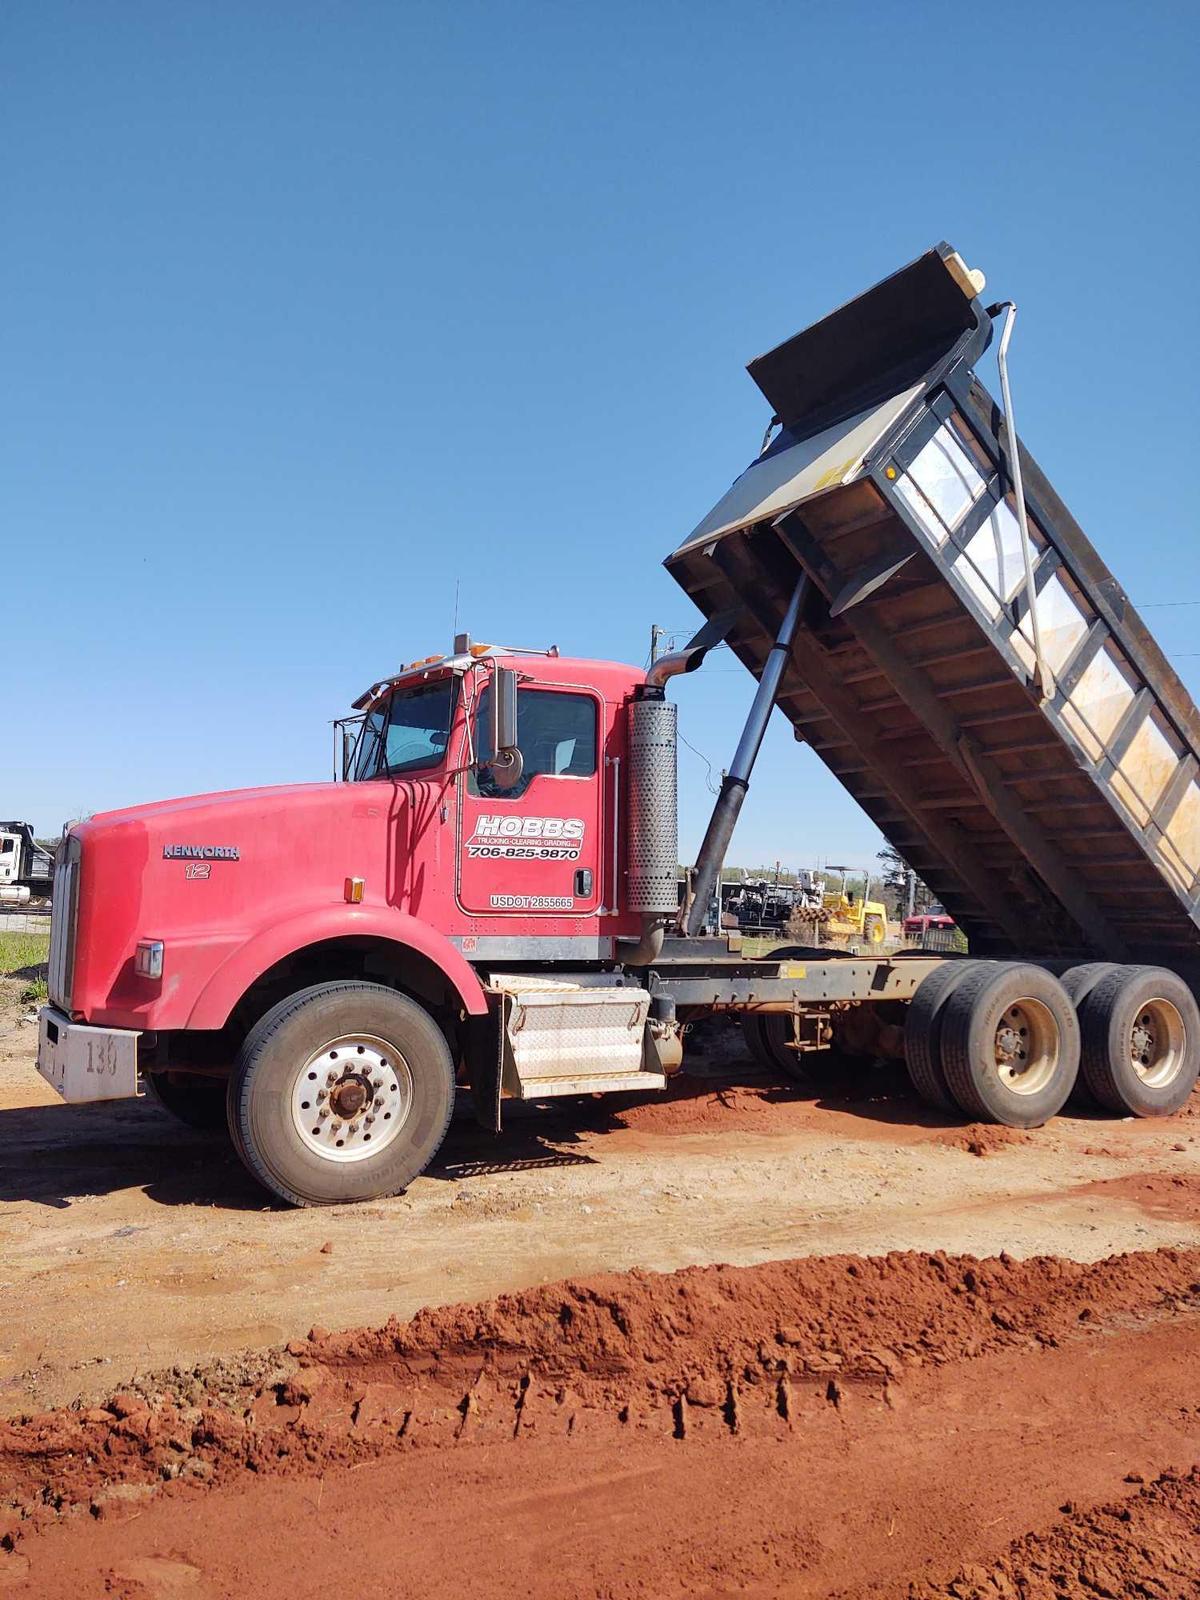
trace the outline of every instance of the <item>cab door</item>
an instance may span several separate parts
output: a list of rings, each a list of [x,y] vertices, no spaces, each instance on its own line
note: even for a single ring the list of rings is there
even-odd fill
[[[481,764],[460,777],[456,896],[462,909],[476,916],[575,918],[595,915],[601,905],[602,881],[600,743],[602,700],[588,688],[531,683],[518,689],[518,735],[524,766],[518,785],[506,790],[494,782],[485,763],[490,753],[490,686],[476,704],[474,740]]]

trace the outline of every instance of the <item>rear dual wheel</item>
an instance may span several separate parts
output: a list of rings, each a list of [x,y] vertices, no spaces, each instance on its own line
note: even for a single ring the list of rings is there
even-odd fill
[[[1165,969],[1153,967],[1112,967],[1093,984],[1081,1001],[1079,1010],[1082,1038],[1081,1074],[1093,1098],[1103,1107],[1128,1116],[1167,1116],[1180,1109],[1194,1090],[1200,1061],[1200,1010],[1190,989],[1177,975]]]
[[[1020,1128],[1038,1126],[1060,1111],[1075,1083],[1080,1057],[1079,1025],[1071,999],[1059,981],[1040,968],[1024,964],[968,961],[942,964],[917,988],[906,1023],[906,1058],[914,1085],[923,1098],[941,1110],[961,1109],[973,1118]]]
[[[946,1005],[961,982],[983,963],[965,960],[943,962],[921,982],[906,1011],[904,1047],[906,1064],[910,1079],[919,1097],[934,1109],[954,1113],[960,1109],[946,1081],[941,1062],[941,1034]]]
[[[972,1117],[1017,1128],[1038,1127],[1060,1111],[1074,1087],[1080,1060],[1080,1029],[1074,1007],[1062,984],[1050,973],[1028,964],[983,965],[964,979],[948,1002],[941,1037],[941,1063],[947,1084],[956,1101]]]
[[[967,962],[940,965],[917,989],[906,1019],[905,1048],[910,1077],[924,1100],[944,1111],[958,1107],[974,1118],[1030,1128],[1056,1114],[1071,1093],[1122,1115],[1169,1116],[1186,1102],[1195,1086],[1200,1065],[1200,1010],[1190,989],[1176,974],[1161,968],[1089,963],[1069,969],[1059,981],[1039,968],[1023,964]]]

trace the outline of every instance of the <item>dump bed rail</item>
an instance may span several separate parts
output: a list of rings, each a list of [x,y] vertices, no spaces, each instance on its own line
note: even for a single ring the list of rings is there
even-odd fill
[[[991,338],[990,317],[960,259],[946,244],[750,366],[783,430],[665,565],[707,616],[736,612],[728,642],[747,667],[759,675],[800,572],[811,582],[778,701],[793,725],[957,919],[976,953],[1153,961],[1200,973],[1200,714],[1121,589],[1029,453],[1020,448],[1033,586],[1030,594],[1002,413],[972,370]],[[1030,604],[1036,607],[1045,673],[1038,673]]]

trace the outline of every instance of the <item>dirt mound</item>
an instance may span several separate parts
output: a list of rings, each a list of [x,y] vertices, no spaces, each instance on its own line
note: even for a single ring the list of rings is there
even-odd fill
[[[598,1276],[419,1314],[409,1322],[336,1334],[317,1328],[274,1365],[263,1357],[222,1363],[209,1374],[174,1373],[87,1410],[57,1410],[0,1426],[0,1591],[28,1600],[101,1593],[152,1600],[179,1592],[208,1600],[254,1592],[257,1600],[322,1600],[345,1591],[453,1600],[473,1586],[494,1600],[555,1600],[564,1593],[665,1600],[751,1588],[766,1597],[901,1594],[1019,1600],[1106,1593],[1104,1587],[1046,1588],[1056,1572],[1109,1582],[1108,1594],[1191,1595],[1183,1533],[1196,1483],[1159,1476],[1166,1462],[1200,1456],[1200,1407],[1195,1350],[1200,1317],[1200,1251],[1157,1250],[1091,1263],[906,1253]],[[1130,1461],[1158,1480],[1126,1505],[1054,1521],[1055,1505],[1108,1506]],[[1163,1576],[1161,1586],[1121,1587],[1140,1561]]]
[[[1029,1143],[1033,1137],[1030,1132],[999,1125],[983,1123],[971,1123],[964,1127],[949,1129],[935,1135],[933,1142],[952,1148],[961,1149],[977,1157],[985,1157],[1014,1146]]]
[[[613,1115],[614,1126],[649,1135],[725,1134],[731,1130],[766,1135],[784,1135],[815,1126],[823,1115],[813,1096],[781,1083],[729,1083],[703,1087],[700,1081],[680,1076],[671,1080],[662,1096],[624,1107]]]
[[[989,1567],[965,1567],[946,1583],[920,1583],[909,1588],[910,1600],[1121,1600],[1127,1596],[1157,1597],[1161,1600],[1196,1600],[1200,1595],[1200,1466],[1182,1475],[1168,1471],[1127,1501],[1069,1515],[1049,1529],[1017,1540],[999,1561]]]
[[[423,1311],[408,1324],[319,1338],[301,1359],[330,1367],[385,1368],[408,1375],[449,1372],[485,1361],[494,1372],[537,1370],[549,1377],[580,1377],[601,1382],[649,1369],[653,1385],[670,1389],[717,1367],[728,1377],[756,1363],[786,1355],[789,1371],[874,1378],[902,1365],[950,1360],[1012,1338],[1050,1341],[1088,1317],[1141,1309],[1200,1294],[1200,1251],[1161,1250],[1084,1264],[1046,1257],[1019,1262],[1005,1255],[990,1260],[899,1252],[882,1257],[821,1257],[742,1268],[723,1266],[687,1269],[667,1275],[636,1271],[555,1285],[471,1306]]]
[[[249,1362],[242,1391],[224,1363],[205,1394],[193,1374],[173,1375],[85,1411],[60,1410],[0,1425],[0,1503],[19,1519],[74,1505],[103,1506],[111,1486],[188,1479],[224,1479],[245,1469],[286,1475],[416,1444],[443,1446],[465,1439],[510,1438],[535,1424],[568,1432],[631,1422],[682,1437],[693,1413],[712,1412],[730,1433],[787,1413],[805,1387],[835,1405],[855,1385],[883,1395],[907,1373],[1009,1347],[1051,1347],[1117,1316],[1144,1315],[1200,1305],[1200,1251],[1158,1250],[1084,1265],[1048,1257],[1024,1261],[900,1253],[878,1258],[826,1257],[756,1266],[691,1268],[667,1276],[637,1271],[557,1284],[479,1304],[422,1311],[410,1322],[337,1334],[314,1328],[309,1340],[289,1346],[293,1371]]]
[[[980,1123],[959,1124],[930,1110],[917,1100],[902,1067],[894,1063],[849,1077],[844,1084],[812,1085],[768,1081],[705,1082],[702,1078],[683,1076],[673,1079],[662,1096],[623,1107],[611,1115],[614,1126],[651,1137],[728,1133],[732,1130],[766,1136],[783,1136],[838,1127],[855,1140],[908,1146],[934,1144],[983,1157],[1048,1136],[1044,1128],[1033,1132]]]

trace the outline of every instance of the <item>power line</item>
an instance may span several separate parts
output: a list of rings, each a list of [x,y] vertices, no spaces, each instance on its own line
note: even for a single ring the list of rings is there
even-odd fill
[[[678,736],[681,742],[703,762],[707,769],[706,786],[712,794],[718,794],[720,789],[713,776],[713,766],[705,755],[688,741],[683,734],[679,732]]]

